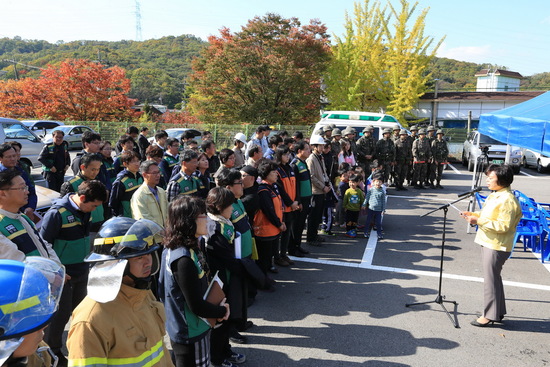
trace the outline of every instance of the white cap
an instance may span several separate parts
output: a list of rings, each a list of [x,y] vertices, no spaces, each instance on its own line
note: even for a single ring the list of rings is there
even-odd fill
[[[310,145],[325,145],[325,140],[322,136],[318,135],[312,135],[310,139]]]
[[[237,133],[234,138],[236,140],[238,140],[244,143],[245,144],[247,143],[246,136],[242,133]]]

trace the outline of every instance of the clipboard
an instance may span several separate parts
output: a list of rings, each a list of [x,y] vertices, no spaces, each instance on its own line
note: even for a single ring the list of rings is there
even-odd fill
[[[210,303],[215,305],[219,305],[224,298],[226,298],[225,294],[223,291],[223,283],[219,277],[217,271],[208,288],[204,295],[203,299]],[[216,318],[201,318],[213,328],[216,326],[217,320]]]

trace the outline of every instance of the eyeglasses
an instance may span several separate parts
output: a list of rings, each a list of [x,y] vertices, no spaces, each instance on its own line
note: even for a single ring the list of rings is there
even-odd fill
[[[159,175],[160,173],[160,171],[154,171],[152,172],[146,172],[147,174],[154,175]]]
[[[243,185],[243,182],[241,181],[237,182],[232,183],[232,185]]]
[[[27,191],[29,190],[29,186],[25,185],[25,186],[15,188],[11,188],[1,189],[2,190],[12,190]]]

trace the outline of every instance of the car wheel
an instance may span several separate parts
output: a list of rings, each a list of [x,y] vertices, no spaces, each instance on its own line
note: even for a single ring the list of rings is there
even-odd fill
[[[472,172],[474,171],[474,167],[475,165],[473,161],[471,160],[471,156],[469,156],[467,162],[468,171]]]
[[[527,161],[526,163],[526,158],[524,157],[522,158],[521,167],[524,168],[528,168]]]
[[[543,173],[545,169],[543,169],[545,168],[541,165],[540,160],[538,160],[537,163],[536,169],[538,173]]]
[[[462,162],[461,160],[462,166],[466,167],[467,166],[467,162],[465,152],[464,150],[462,153]]]

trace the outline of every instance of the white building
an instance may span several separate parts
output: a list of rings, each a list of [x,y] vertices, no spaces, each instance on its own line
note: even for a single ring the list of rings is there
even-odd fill
[[[519,73],[510,71],[497,69],[493,72],[489,69],[484,69],[475,74],[477,78],[476,92],[495,92],[520,91],[520,82],[523,77]]]

